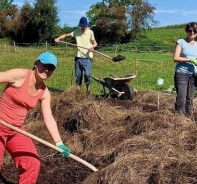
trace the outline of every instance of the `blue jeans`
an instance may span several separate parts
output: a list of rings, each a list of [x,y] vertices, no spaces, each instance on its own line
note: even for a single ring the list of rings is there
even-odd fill
[[[77,85],[81,86],[82,84],[83,74],[84,76],[84,82],[86,85],[90,85],[90,81],[92,66],[92,60],[89,58],[81,58],[75,57],[75,67],[76,83]]]
[[[193,108],[193,100],[195,93],[196,87],[195,76],[192,74],[187,74],[175,73],[174,77],[174,81],[177,95],[176,96],[175,109],[175,113],[176,113],[188,116],[192,116]]]

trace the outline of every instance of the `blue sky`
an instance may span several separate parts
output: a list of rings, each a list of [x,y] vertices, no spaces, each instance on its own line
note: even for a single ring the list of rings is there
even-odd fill
[[[195,21],[197,22],[197,0],[148,0],[149,3],[155,7],[156,7],[154,19],[160,22],[159,26],[165,26],[169,25],[186,23],[190,22]],[[77,26],[80,18],[82,16],[86,16],[85,12],[86,13],[91,5],[96,3],[98,2],[102,2],[102,0],[57,0],[57,6],[59,10],[60,25],[62,26],[65,24],[69,26]],[[20,7],[24,4],[25,1],[32,3],[36,2],[33,0],[14,0],[14,2],[13,3]]]

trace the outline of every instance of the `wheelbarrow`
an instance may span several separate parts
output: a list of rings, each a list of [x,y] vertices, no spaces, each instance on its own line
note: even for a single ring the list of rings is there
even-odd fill
[[[110,77],[108,77],[104,78],[104,81],[101,80],[93,76],[91,76],[92,78],[103,86],[103,90],[104,92],[103,96],[104,96],[121,99],[122,100],[133,100],[135,93],[136,90],[131,86],[130,82],[134,77],[135,79],[136,75],[128,75],[124,77],[116,77],[110,74]],[[106,88],[108,88],[109,92],[110,93],[106,93]]]

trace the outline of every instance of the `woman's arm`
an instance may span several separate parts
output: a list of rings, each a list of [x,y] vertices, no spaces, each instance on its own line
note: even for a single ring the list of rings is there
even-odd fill
[[[61,139],[60,134],[58,129],[57,124],[52,114],[51,107],[51,96],[49,91],[47,87],[45,91],[41,100],[41,108],[44,121],[45,124],[49,132],[55,143],[57,147],[61,148],[63,150],[62,155],[67,158],[70,154],[70,149],[65,145],[64,144]]]
[[[180,56],[180,55],[182,48],[181,47],[177,42],[174,53],[174,59],[173,57],[174,61],[175,62],[180,63],[187,62],[191,62],[191,59],[183,57]]]
[[[0,72],[0,83],[8,83],[13,84],[11,85],[17,87],[21,86],[24,81],[27,74],[27,69],[11,69],[9,70]]]
[[[44,94],[41,100],[41,109],[44,122],[46,127],[54,141],[56,143],[60,141],[61,141],[61,139],[60,134],[58,129],[57,124],[52,114],[51,107],[51,96],[49,91],[47,87]]]

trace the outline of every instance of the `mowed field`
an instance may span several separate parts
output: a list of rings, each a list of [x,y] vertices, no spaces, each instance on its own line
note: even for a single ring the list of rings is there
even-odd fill
[[[114,62],[111,60],[96,53],[94,53],[92,75],[100,80],[110,76],[111,74],[117,77],[123,77],[134,73],[137,76],[131,81],[131,85],[138,90],[143,91],[161,90],[166,89],[171,85],[173,85],[173,79],[174,67],[173,56],[174,46],[177,39],[185,36],[183,28],[170,28],[168,29],[154,29],[146,34],[147,38],[141,39],[137,42],[132,42],[128,44],[116,45],[96,48],[98,51],[113,58],[114,56],[121,55],[126,57],[126,59],[120,62]],[[31,68],[35,60],[40,53],[46,50],[50,51],[57,55],[59,61],[57,70],[55,71],[53,76],[46,81],[50,88],[54,90],[58,90],[62,91],[72,86],[75,82],[74,67],[74,54],[76,47],[70,46],[63,43],[59,44],[41,44],[27,47],[26,44],[19,44],[1,40],[0,43],[0,52],[1,56],[0,61],[1,67],[1,71],[16,67],[26,67]],[[98,95],[103,93],[103,86],[99,83],[92,79],[91,92],[94,95]],[[164,78],[164,84],[158,87],[156,82],[158,78]]]

